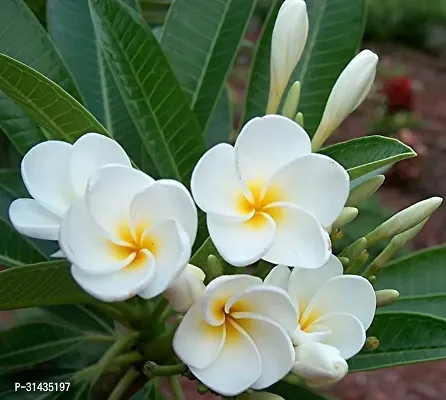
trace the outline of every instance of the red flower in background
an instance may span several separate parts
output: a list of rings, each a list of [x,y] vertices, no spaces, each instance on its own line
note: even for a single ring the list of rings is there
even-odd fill
[[[415,94],[412,80],[403,76],[398,76],[394,77],[388,77],[383,79],[383,91],[386,96],[386,103],[389,113],[392,114],[402,111],[412,112],[414,107]]]

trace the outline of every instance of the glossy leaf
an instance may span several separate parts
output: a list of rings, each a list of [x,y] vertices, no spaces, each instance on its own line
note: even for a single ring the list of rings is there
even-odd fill
[[[63,261],[51,261],[9,269],[0,273],[0,310],[5,310],[41,306],[86,303],[94,301],[94,299],[83,291],[76,283],[71,276],[70,270],[67,262]]]
[[[35,70],[16,60],[0,53],[0,88],[46,130],[51,137],[71,142],[88,132],[95,132],[107,134],[105,129],[82,105],[59,86]]]
[[[416,153],[408,146],[396,139],[380,136],[368,136],[354,139],[327,147],[318,152],[324,154],[332,158],[341,164],[348,172],[351,180],[355,179],[384,166],[394,164],[395,162],[409,158],[415,157]]]
[[[421,312],[446,319],[446,247],[442,246],[435,248],[421,251],[396,260],[388,264],[383,270],[379,272],[375,286],[376,290],[383,289],[397,289],[400,293],[400,297],[397,302],[392,305],[379,309],[380,312],[393,312],[398,310],[405,311]]]
[[[75,84],[65,65],[58,54],[44,29],[33,13],[22,0],[2,0],[0,18],[0,52],[17,59],[35,69],[58,84],[75,97],[79,98]],[[22,108],[4,93],[0,92],[0,127],[19,151],[23,154],[32,146],[46,139],[45,135],[36,122],[29,118]]]
[[[375,369],[419,362],[431,361],[446,358],[446,320],[422,314],[399,312],[385,313],[376,316],[374,321],[367,333],[368,336],[375,336],[379,339],[380,344],[377,350],[371,352],[363,351],[349,361],[350,371],[370,370]]]
[[[204,134],[204,138],[207,149],[219,143],[229,143],[231,140],[231,136],[233,129],[233,111],[230,96],[229,89],[225,88],[221,94],[218,102],[214,110],[207,128]]]
[[[41,362],[52,359],[70,350],[84,341],[87,337],[82,331],[64,326],[60,325],[41,322],[37,322],[15,327],[8,330],[0,332],[0,368],[14,368],[34,365]]]
[[[199,126],[163,53],[155,37],[140,16],[117,0],[91,0],[90,3],[96,32],[107,61],[121,91],[145,148],[155,163],[162,177],[175,178],[188,185],[192,169],[205,150]]]
[[[141,139],[135,133],[136,129],[112,75],[101,52],[96,38],[89,7],[88,0],[48,0],[48,29],[54,42],[73,74],[85,99],[86,104],[89,110],[105,127],[111,136],[115,138],[123,147],[138,167],[143,169],[147,172],[157,176],[156,169],[150,159],[145,153],[141,151],[142,145]],[[132,0],[125,1],[130,5],[135,2]]]
[[[256,0],[213,0],[176,0],[170,8],[164,27],[161,43],[182,86],[203,130],[206,130],[213,111],[217,104],[238,51],[240,45],[256,4]]]
[[[299,109],[304,114],[306,130],[312,137],[321,118],[330,92],[336,80],[342,71],[358,50],[364,29],[365,15],[365,5],[363,0],[308,0],[307,5],[309,20],[309,32],[305,49],[300,61],[292,75],[290,83],[299,80],[302,86]],[[254,62],[252,80],[248,92],[247,119],[264,114],[268,98],[269,88],[269,73],[271,34],[275,18],[269,21],[268,34],[262,41]]]

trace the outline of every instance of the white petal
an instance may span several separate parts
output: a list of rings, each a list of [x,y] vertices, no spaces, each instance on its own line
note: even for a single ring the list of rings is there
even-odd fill
[[[231,221],[208,214],[207,217],[207,225],[209,232],[211,238],[218,251],[227,262],[235,266],[245,266],[253,263],[263,257],[270,247],[272,243],[275,233],[275,224],[273,219],[266,213],[259,213],[249,221]]]
[[[271,212],[275,215],[276,231],[272,245],[262,258],[269,262],[277,264],[282,264],[294,267],[311,268],[318,268],[325,263],[331,252],[331,244],[328,236],[322,226],[314,216],[300,207],[290,203],[275,203],[265,208],[265,212]]]
[[[105,273],[118,270],[127,265],[135,258],[136,254],[131,255],[123,259],[117,255],[117,245],[110,241],[102,230],[95,224],[90,215],[86,206],[84,197],[80,197],[72,206],[63,221],[61,227],[59,244],[68,259],[80,269],[82,269],[89,273]]]
[[[148,237],[155,241],[156,250],[154,254],[155,260],[155,274],[152,280],[138,293],[141,297],[148,299],[156,296],[163,292],[177,278],[178,278],[185,268],[189,260],[191,253],[191,245],[188,236],[179,223],[173,219],[169,219],[158,223],[146,230],[143,236],[143,242]]]
[[[227,333],[226,339],[220,353],[215,361],[207,368],[199,369],[191,367],[190,370],[196,377],[208,387],[224,396],[233,396],[243,392],[251,386],[260,376],[262,367],[259,353],[251,338],[238,326],[230,322],[232,326],[231,333]]]
[[[330,255],[329,259],[322,267],[314,269],[294,268],[291,274],[289,281],[288,292],[291,298],[299,304],[300,314],[301,316],[309,303],[311,299],[316,293],[327,282],[332,278],[343,274],[343,267],[340,261],[334,255]]]
[[[296,123],[290,119],[279,115],[268,115],[260,118],[258,117],[251,120],[244,126],[237,139],[235,145],[236,163],[243,181],[247,184],[257,181],[267,182],[279,169],[299,157],[311,153],[311,142],[305,130]]]
[[[263,389],[277,382],[285,376],[291,369],[293,365],[295,356],[293,346],[287,332],[278,324],[257,314],[249,313],[238,313],[236,321],[248,334],[254,342],[261,358],[262,370],[261,374],[251,387],[254,389]]]
[[[40,205],[59,216],[64,216],[75,197],[69,174],[69,160],[72,153],[72,145],[61,141],[48,141],[40,143],[34,147],[24,156],[21,166],[21,173],[23,181],[28,191],[33,198],[37,200]]]
[[[19,232],[29,237],[47,240],[58,240],[59,236],[59,231],[61,222],[61,218],[39,205],[37,201],[33,199],[17,199],[12,202],[9,208],[9,217],[15,229]]]
[[[217,327],[211,327],[204,321],[202,312],[203,310],[203,303],[200,301],[193,305],[183,318],[175,334],[173,341],[173,348],[176,354],[184,363],[190,367],[200,368],[204,368],[210,365],[218,356],[226,338],[224,325]]]
[[[154,272],[154,263],[153,256],[147,251],[140,252],[138,265],[125,268],[105,274],[91,274],[73,265],[71,269],[72,276],[83,289],[92,296],[102,301],[109,302],[121,301],[132,297],[136,295],[138,291],[152,279]]]
[[[327,315],[334,313],[346,313],[351,314],[359,319],[363,325],[365,330],[370,326],[375,314],[376,304],[376,297],[373,287],[368,280],[362,277],[354,275],[342,275],[330,279],[315,295],[310,302],[301,320],[309,316],[314,309],[320,316]]]
[[[65,253],[61,250],[59,248],[59,250],[52,254],[51,255],[50,257],[53,258],[66,258],[66,257]]]
[[[239,294],[230,298],[225,307],[226,312],[230,312],[236,319],[239,312],[249,312],[260,315],[277,323],[286,331],[290,334],[294,332],[297,326],[297,318],[296,311],[287,293],[283,290],[277,287],[263,284],[249,287]]]
[[[264,280],[264,283],[282,288],[283,290],[287,291],[288,287],[288,283],[291,273],[288,267],[284,265],[278,265],[272,269],[269,273]]]
[[[323,342],[338,349],[341,355],[345,359],[349,359],[358,353],[364,345],[366,338],[366,334],[363,326],[359,319],[350,314],[342,313],[336,313],[324,316],[314,321],[314,324],[326,326],[330,329],[331,333],[327,339]]]
[[[133,227],[137,226],[142,223],[149,223],[153,224],[167,218],[172,218],[178,221],[181,226],[188,233],[190,244],[194,243],[196,235],[198,222],[196,208],[191,196],[184,186],[177,181],[164,179],[166,180],[158,180],[143,191],[136,195],[131,204],[131,216]]]
[[[130,205],[135,196],[153,183],[153,179],[142,172],[132,168],[116,165],[109,165],[99,169],[92,177],[89,182],[87,191],[85,196],[88,208],[93,218],[100,227],[112,237],[125,242],[121,232],[122,226],[130,226]]]
[[[227,301],[233,296],[243,292],[247,288],[254,285],[258,285],[262,283],[262,280],[258,277],[247,275],[224,275],[216,278],[207,285],[203,302],[204,316],[205,320],[210,324],[215,326],[223,323],[225,319],[224,310]]]
[[[297,159],[286,166],[282,169],[271,179],[270,184],[274,186],[283,196],[283,201],[292,202],[315,215],[319,222],[325,227],[333,223],[343,209],[349,194],[349,177],[347,172],[342,166],[332,159],[326,156],[318,154],[311,154]]]
[[[96,133],[87,133],[78,139],[74,144],[72,154],[70,160],[70,173],[72,182],[77,195],[83,195],[86,189],[88,180],[97,169],[108,164],[116,164],[131,167],[131,163],[123,148],[114,140],[104,135]]]
[[[291,336],[292,343],[296,345],[300,345],[304,343],[313,342],[325,342],[329,337],[332,331],[327,327],[322,325],[318,325],[312,324],[303,331],[299,326]]]
[[[244,219],[245,210],[240,207],[240,200],[243,195],[243,189],[241,180],[238,175],[236,169],[234,148],[228,144],[219,144],[209,150],[204,154],[195,167],[191,179],[191,190],[196,203],[204,212],[230,216],[239,219]]]

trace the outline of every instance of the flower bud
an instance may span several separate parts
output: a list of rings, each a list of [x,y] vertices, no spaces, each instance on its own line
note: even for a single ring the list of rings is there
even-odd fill
[[[367,337],[364,346],[364,350],[369,351],[374,351],[378,349],[380,344],[380,343],[377,337],[371,336],[373,337]]]
[[[376,296],[376,306],[378,307],[382,307],[387,306],[394,303],[399,297],[399,292],[396,290],[391,289],[387,289],[385,290],[380,290],[375,292]]]
[[[359,185],[351,191],[347,201],[346,206],[351,206],[349,207],[355,206],[366,200],[372,196],[380,187],[383,183],[385,179],[384,175],[377,175],[367,180]]]
[[[285,0],[280,9],[276,20],[272,35],[271,54],[271,77],[269,99],[267,109],[267,114],[273,114],[277,112],[281,100],[290,78],[302,54],[306,41],[308,33],[308,18],[306,4],[303,0]]]
[[[334,347],[320,343],[314,342],[308,342],[296,347],[295,352],[296,354],[295,363],[292,369],[292,373],[299,376],[305,380],[307,385],[311,387],[318,387],[327,386],[340,380],[348,373],[348,366],[345,360],[340,356],[340,352]]]
[[[185,312],[203,295],[205,288],[204,282],[205,274],[201,269],[193,265],[188,264],[182,273],[166,290],[163,295],[169,302],[169,305],[177,312]]]
[[[359,212],[357,208],[351,207],[344,207],[344,208],[339,216],[334,222],[332,226],[332,228],[337,229],[342,227],[353,221],[358,215]]]
[[[432,197],[432,198],[419,202],[396,214],[368,234],[366,236],[367,241],[370,246],[375,244],[382,240],[393,238],[393,237],[414,227],[430,216],[442,203],[443,199],[439,197]]]
[[[312,140],[313,151],[318,150],[325,142],[331,134],[343,121],[348,116],[361,104],[369,92],[375,79],[378,56],[370,50],[364,50],[354,57],[341,74],[335,84],[330,94],[319,126]]]
[[[301,86],[299,81],[296,81],[291,87],[289,91],[282,110],[282,115],[287,117],[293,120],[296,116],[300,98]]]
[[[241,395],[236,397],[237,400],[284,400],[281,396],[274,394],[273,394],[266,392],[256,392],[252,393],[249,393]]]
[[[300,112],[298,112],[295,118],[295,122],[300,126],[303,128],[304,126],[304,115]]]

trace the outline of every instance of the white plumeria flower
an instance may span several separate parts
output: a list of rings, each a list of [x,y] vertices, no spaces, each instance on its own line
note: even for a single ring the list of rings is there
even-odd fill
[[[325,142],[331,134],[344,120],[348,116],[363,102],[370,90],[375,79],[378,60],[378,56],[370,50],[364,50],[354,57],[341,74],[337,80],[329,96],[320,124],[312,140],[313,151],[318,150]]]
[[[343,275],[343,268],[341,262],[332,254],[326,264],[317,269],[294,268],[292,272],[285,266],[281,265],[276,266],[265,279],[265,283],[269,285],[273,284],[287,290],[295,307],[298,323],[298,328],[292,335],[293,343],[298,346],[308,342],[318,342],[332,346],[339,350],[341,357],[347,360],[359,352],[365,343],[366,336],[365,332],[370,326],[375,314],[376,306],[376,297],[373,287],[367,279],[356,275]]]
[[[278,381],[290,371],[295,359],[294,350],[289,335],[297,326],[294,308],[288,295],[281,289],[271,285],[264,285],[260,278],[247,275],[219,276],[210,282],[202,299],[195,303],[185,315],[174,337],[173,346],[177,355],[198,379],[213,390],[225,396],[233,396],[243,392],[249,388],[260,389],[267,387]]]
[[[73,145],[66,142],[52,140],[40,143],[32,148],[24,157],[21,164],[21,174],[24,183],[32,199],[23,198],[13,201],[9,209],[9,217],[16,230],[25,235],[33,238],[58,241],[61,223],[72,203],[80,196],[84,194],[89,177],[100,167],[109,164],[118,164],[130,167],[131,163],[125,152],[119,144],[106,136],[95,133],[87,133],[78,139]]]
[[[308,18],[306,4],[304,0],[285,0],[280,9],[277,16],[272,35],[270,68],[271,74],[270,90],[267,113],[274,114],[277,110],[284,92],[291,76],[296,66],[300,59],[306,43],[308,32]]]
[[[311,153],[311,145],[307,134],[302,127],[288,118],[276,115],[270,115],[252,119],[245,125],[237,139],[234,147],[228,144],[219,144],[207,151],[197,164],[192,174],[191,187],[196,204],[207,214],[207,223],[211,239],[224,259],[235,267],[248,265],[262,258],[272,263],[309,268],[317,268],[324,264],[331,252],[330,239],[324,228],[330,226],[341,212],[349,194],[349,176],[343,167],[327,156]]]
[[[203,282],[205,278],[204,272],[199,268],[189,263],[181,274],[166,290],[163,295],[168,301],[173,310],[177,312],[187,312],[193,304],[203,296],[205,290],[205,286]]]
[[[61,226],[60,245],[72,265],[71,270],[73,277],[86,292],[103,301],[116,301],[125,299],[137,294],[145,298],[151,298],[163,292],[183,271],[189,259],[197,228],[197,212],[190,194],[181,183],[171,180],[162,180],[156,181],[142,172],[132,168],[115,165],[108,165],[98,170],[90,179],[86,193],[74,203],[68,212]]]
[[[332,346],[315,342],[308,342],[296,347],[296,360],[292,370],[294,374],[299,376],[304,379],[307,385],[311,387],[321,387],[330,385],[344,378],[348,371],[348,365],[344,358],[342,358],[338,349]]]

